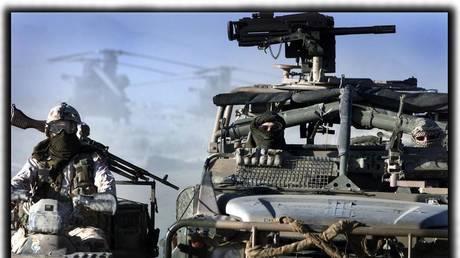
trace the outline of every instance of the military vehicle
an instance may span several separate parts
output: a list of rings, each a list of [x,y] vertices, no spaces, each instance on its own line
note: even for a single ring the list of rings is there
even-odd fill
[[[156,195],[156,182],[161,183],[176,190],[180,189],[168,180],[167,176],[160,178],[149,172],[109,152],[108,147],[89,138],[90,130],[88,125],[82,124],[79,129],[80,139],[83,144],[91,145],[97,148],[100,154],[106,156],[110,171],[122,177],[122,180],[116,180],[116,185],[148,186],[151,191],[149,204],[141,203],[121,198],[115,198],[110,194],[81,195],[73,198],[71,202],[52,199],[43,199],[34,202],[30,207],[28,217],[24,224],[27,231],[26,238],[14,239],[14,233],[18,230],[24,230],[19,224],[19,218],[18,206],[14,205],[11,211],[11,240],[15,245],[16,250],[12,250],[11,257],[95,257],[99,258],[120,257],[157,257],[159,253],[158,245],[160,230],[155,227],[155,215],[158,211]],[[110,251],[98,252],[85,250],[81,250],[70,240],[71,236],[63,232],[72,206],[80,204],[100,213],[104,220],[104,232],[108,241]],[[45,131],[45,121],[33,119],[27,116],[13,104],[11,108],[11,124],[22,129],[33,128],[41,132]],[[11,202],[29,202],[31,193],[13,191],[11,195]]]
[[[275,44],[284,44],[286,58],[295,58],[296,65],[278,65],[283,71],[282,83],[276,84],[261,84],[237,88],[230,92],[216,95],[213,99],[217,112],[200,185],[185,188],[177,198],[177,221],[169,228],[165,243],[165,257],[431,257],[448,257],[448,95],[418,87],[416,78],[401,80],[375,81],[368,78],[335,77],[335,37],[340,35],[394,33],[395,25],[364,27],[334,27],[334,18],[318,13],[306,13],[278,16],[271,13],[257,13],[250,17],[228,23],[228,38],[237,41],[241,47],[256,46],[263,51]],[[285,121],[285,128],[298,128],[301,144],[287,144],[281,148],[267,148],[249,144],[255,119],[268,111],[275,112]],[[337,145],[319,144],[321,134],[337,134]],[[360,137],[350,137],[352,129],[364,132]]]

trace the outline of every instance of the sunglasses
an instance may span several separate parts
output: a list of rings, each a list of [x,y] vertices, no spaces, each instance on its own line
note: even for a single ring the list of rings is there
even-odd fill
[[[63,131],[64,131],[69,134],[71,134],[76,133],[78,129],[77,127],[77,123],[73,121],[63,120],[57,120],[59,121],[55,121],[48,123],[48,128],[49,132],[53,133],[58,134]]]

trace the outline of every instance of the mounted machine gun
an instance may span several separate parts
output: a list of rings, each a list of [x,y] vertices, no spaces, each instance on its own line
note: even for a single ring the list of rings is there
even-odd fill
[[[252,18],[243,18],[238,21],[230,21],[228,24],[228,36],[229,40],[237,40],[240,47],[256,46],[260,49],[266,49],[275,44],[285,43],[285,58],[295,58],[297,66],[285,66],[279,67],[286,71],[284,72],[288,79],[292,68],[301,68],[301,77],[309,84],[313,85],[317,83],[332,82],[338,83],[337,77],[324,77],[325,73],[335,73],[335,36],[343,35],[364,34],[372,34],[395,33],[395,25],[386,25],[366,27],[352,27],[334,28],[334,21],[332,17],[316,13],[306,13],[289,15],[274,17],[274,13],[257,13],[253,14]]]

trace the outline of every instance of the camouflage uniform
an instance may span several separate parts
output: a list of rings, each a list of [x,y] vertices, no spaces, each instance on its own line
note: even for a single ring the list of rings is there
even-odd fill
[[[94,152],[92,156],[93,160],[94,180],[94,185],[99,193],[110,193],[116,196],[115,180],[112,174],[109,170],[105,160],[101,156]],[[42,168],[40,162],[33,158],[29,158],[27,162],[15,176],[11,180],[11,184],[12,190],[24,190],[31,191],[34,184],[38,180],[39,172]],[[72,183],[76,173],[75,168],[72,164],[76,160],[72,159],[69,163],[62,171],[63,176],[60,188],[60,194],[64,197],[69,197],[71,193]]]
[[[11,179],[11,191],[26,191],[32,194],[32,203],[41,199],[48,198],[70,203],[73,197],[83,194],[108,193],[116,196],[115,180],[108,167],[105,157],[98,153],[93,147],[81,144],[76,135],[75,123],[68,133],[65,128],[56,133],[51,127],[53,122],[69,122],[81,123],[78,111],[64,103],[51,109],[48,116],[46,134],[48,138],[36,146],[32,155],[16,176]],[[69,214],[73,214],[68,218],[64,218],[64,224],[68,226],[65,232],[80,251],[95,248],[108,250],[108,245],[101,229],[110,230],[110,222],[105,215],[90,210],[85,207],[78,206]],[[27,214],[31,204],[30,201],[12,209],[18,212],[12,216],[18,220],[15,224],[24,226],[27,221]],[[24,230],[18,232],[24,234]],[[17,245],[13,250],[18,249]],[[84,227],[75,227],[77,225]]]

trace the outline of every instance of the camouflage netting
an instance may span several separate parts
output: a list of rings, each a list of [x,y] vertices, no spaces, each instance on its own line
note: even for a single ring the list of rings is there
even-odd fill
[[[332,258],[344,258],[349,256],[345,252],[340,250],[333,244],[331,242],[335,237],[341,234],[347,236],[350,246],[358,257],[371,257],[370,251],[367,245],[365,236],[359,236],[349,235],[353,229],[363,225],[357,221],[341,220],[329,226],[326,230],[319,234],[308,233],[303,227],[301,222],[288,217],[284,217],[280,219],[280,223],[291,225],[295,232],[303,234],[304,239],[293,243],[278,247],[264,246],[259,246],[251,247],[251,241],[247,241],[245,253],[247,257],[271,257],[279,255],[293,253],[316,247],[320,249]]]
[[[340,95],[340,90],[336,88],[330,89],[322,89],[310,91],[290,92],[277,91],[271,92],[234,92],[215,95],[213,99],[214,104],[218,106],[268,103],[285,102],[289,100],[297,104],[304,106],[313,105],[319,103],[327,103],[338,100]],[[397,111],[399,107],[401,93],[391,89],[382,88],[381,86],[377,86],[369,80],[362,79],[353,82],[349,79],[347,83],[355,86],[357,93],[354,98],[353,102],[375,107],[379,107],[390,110]],[[404,110],[405,113],[435,112],[448,112],[448,93],[428,92],[409,93],[405,93],[406,95]],[[361,86],[356,85],[361,83]]]
[[[444,138],[444,132],[434,121],[426,119],[418,118],[413,121],[414,128],[411,132],[411,136],[413,141],[419,146],[426,147],[431,147],[441,145]]]

